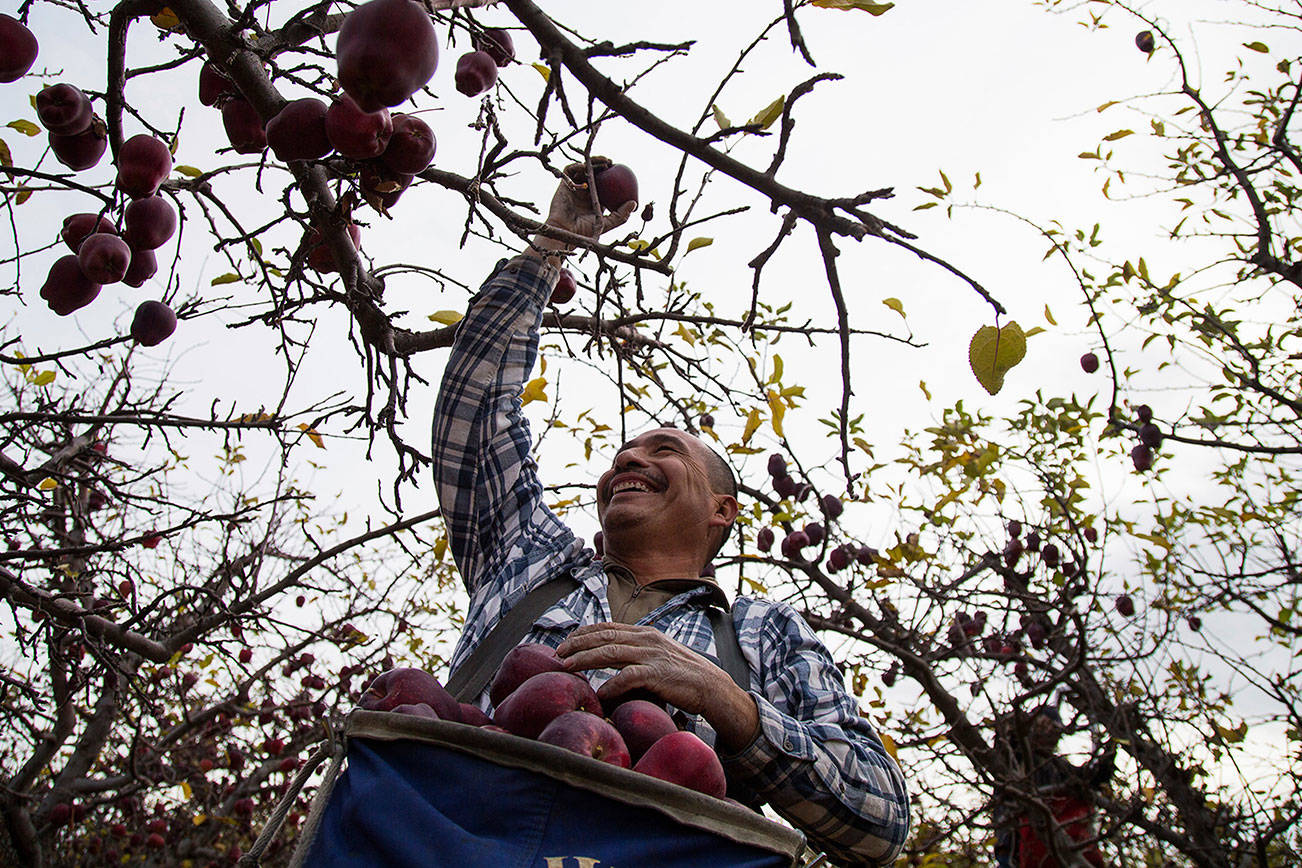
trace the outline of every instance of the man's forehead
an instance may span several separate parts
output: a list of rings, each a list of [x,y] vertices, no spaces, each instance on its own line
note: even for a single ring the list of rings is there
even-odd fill
[[[674,428],[658,428],[645,432],[622,444],[617,450],[617,454],[630,448],[656,445],[663,442],[671,442],[681,444],[690,445],[696,442],[698,438],[685,431]]]

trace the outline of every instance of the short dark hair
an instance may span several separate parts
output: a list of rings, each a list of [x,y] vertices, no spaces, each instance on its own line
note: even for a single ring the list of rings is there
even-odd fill
[[[714,449],[700,440],[709,454],[707,473],[712,490],[718,494],[724,494],[736,499],[738,492],[738,483],[734,472],[729,462]],[[707,563],[713,559],[727,542],[736,519],[724,528],[719,541],[707,558]]]

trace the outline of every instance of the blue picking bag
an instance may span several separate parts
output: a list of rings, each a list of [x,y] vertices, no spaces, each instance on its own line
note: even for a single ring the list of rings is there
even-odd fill
[[[350,716],[345,729],[347,768],[319,789],[291,865],[312,868],[407,866],[467,868],[785,868],[802,863],[804,835],[745,808],[553,746],[469,726],[390,713],[359,711]]]

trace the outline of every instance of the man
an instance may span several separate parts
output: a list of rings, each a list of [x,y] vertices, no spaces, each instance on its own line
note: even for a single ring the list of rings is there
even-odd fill
[[[519,396],[536,358],[542,309],[556,283],[566,244],[539,234],[526,254],[500,265],[472,301],[449,359],[435,412],[433,432],[435,475],[453,554],[471,595],[464,632],[451,663],[455,671],[503,615],[534,589],[559,575],[571,574],[580,586],[541,614],[523,640],[554,646],[571,670],[588,672],[603,699],[636,689],[649,689],[681,712],[689,728],[715,747],[729,776],[730,793],[751,804],[768,803],[832,856],[849,864],[888,862],[902,849],[909,827],[908,794],[900,771],[845,689],[843,677],[823,645],[791,606],[744,596],[731,605],[731,618],[749,674],[750,690],[739,687],[719,665],[707,607],[730,608],[721,588],[699,574],[721,545],[739,510],[731,468],[701,440],[677,429],[650,430],[623,444],[595,492],[606,552],[601,561],[545,506]],[[631,201],[610,215],[594,212],[581,167],[571,167],[553,198],[547,225],[590,239],[624,222],[637,204]]]

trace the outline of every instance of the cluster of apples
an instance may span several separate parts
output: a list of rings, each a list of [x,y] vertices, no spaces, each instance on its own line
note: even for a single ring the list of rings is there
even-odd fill
[[[1152,420],[1152,409],[1146,403],[1135,407],[1139,423],[1137,430],[1140,442],[1131,449],[1130,456],[1136,471],[1142,473],[1146,472],[1152,468],[1155,456],[1154,451],[1160,447],[1164,439],[1162,431]],[[1099,359],[1095,353],[1089,352],[1080,357],[1080,365],[1085,372],[1091,374],[1099,370]],[[1148,31],[1143,31],[1139,37],[1148,37],[1148,48],[1140,48],[1149,54],[1152,50],[1152,34]]]
[[[621,697],[605,709],[588,680],[566,670],[553,648],[529,642],[515,647],[503,660],[489,689],[494,711],[491,717],[474,705],[458,702],[430,673],[414,668],[392,669],[374,678],[359,702],[362,709],[395,712],[460,723],[551,744],[623,768],[627,768],[719,798],[726,798],[727,783],[722,765],[712,748],[693,733],[679,729],[663,706],[644,698]]]

